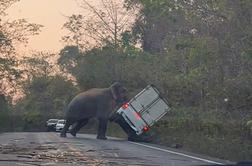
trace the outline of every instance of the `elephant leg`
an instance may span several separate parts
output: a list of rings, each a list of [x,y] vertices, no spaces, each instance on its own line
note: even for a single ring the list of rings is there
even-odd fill
[[[107,139],[105,135],[106,133],[108,120],[106,119],[99,119],[98,133],[97,138],[98,139],[103,139],[103,140]]]
[[[77,121],[77,122],[74,126],[70,131],[70,134],[74,136],[75,137],[77,132],[84,126],[88,123],[89,119],[84,119]]]
[[[72,124],[70,120],[66,120],[66,123],[61,131],[60,137],[61,136],[62,137],[66,137],[66,133],[71,124]]]

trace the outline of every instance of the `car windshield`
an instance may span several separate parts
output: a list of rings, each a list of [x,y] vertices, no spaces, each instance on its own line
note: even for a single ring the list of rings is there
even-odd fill
[[[57,123],[59,121],[56,119],[51,119],[47,122],[52,123]]]
[[[58,121],[59,124],[65,124],[65,121],[63,119],[62,121]]]

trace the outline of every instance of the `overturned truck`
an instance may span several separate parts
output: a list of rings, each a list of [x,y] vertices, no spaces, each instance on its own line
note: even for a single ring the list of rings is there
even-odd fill
[[[128,136],[128,140],[133,141],[148,141],[148,139],[144,138],[143,137],[143,136],[150,128],[152,126],[160,119],[169,111],[170,111],[170,108],[166,99],[162,97],[162,96],[158,90],[154,85],[149,85],[145,88],[135,96],[128,102],[124,104],[110,117],[110,121],[112,121],[120,125],[121,128],[126,132]]]

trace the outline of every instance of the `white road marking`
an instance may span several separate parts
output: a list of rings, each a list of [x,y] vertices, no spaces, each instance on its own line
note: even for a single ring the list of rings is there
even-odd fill
[[[32,164],[26,163],[14,163],[17,165],[28,166],[32,166]]]
[[[182,156],[197,160],[202,161],[209,163],[220,165],[224,165],[223,163],[217,162],[210,160],[197,157],[196,157],[189,155],[173,151],[169,150],[156,147],[143,144],[129,141],[130,143],[135,144],[137,145],[146,147],[157,150],[169,153]]]
[[[116,153],[114,153],[114,156],[118,158],[120,156]]]

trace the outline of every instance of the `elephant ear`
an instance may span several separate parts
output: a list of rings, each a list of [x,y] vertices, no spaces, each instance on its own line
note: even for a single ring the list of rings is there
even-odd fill
[[[121,86],[122,85],[118,82],[114,82],[116,83],[113,83],[110,87],[112,95],[115,101],[116,100],[118,100],[116,99],[120,97],[119,94],[119,89]]]
[[[126,89],[120,84],[122,83],[116,82],[112,84],[110,88],[111,89],[112,95],[117,104],[119,104],[119,105],[124,103],[126,99],[125,93],[126,95]]]

